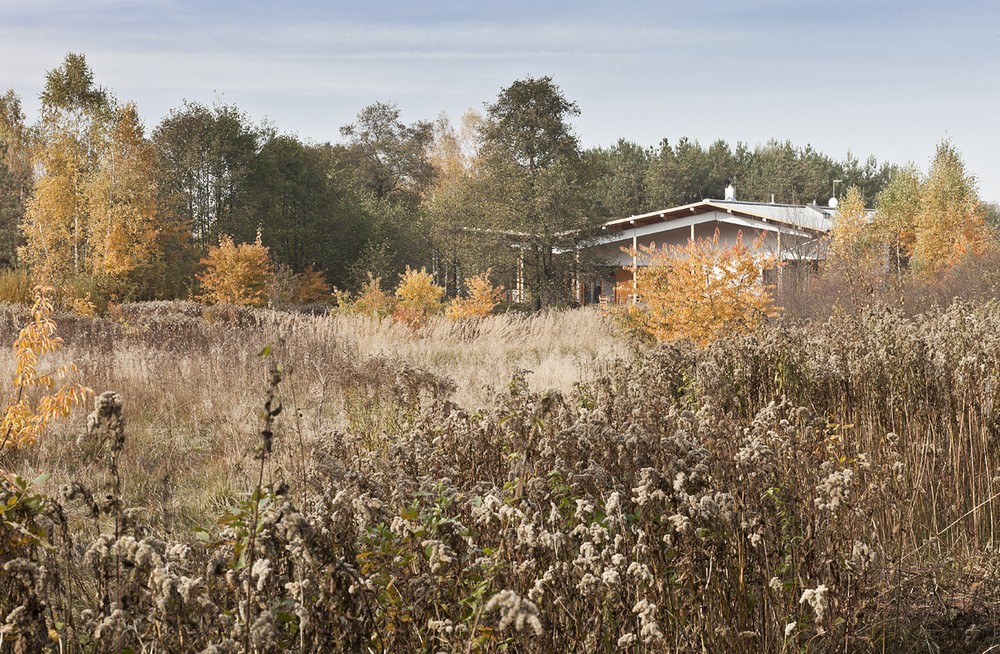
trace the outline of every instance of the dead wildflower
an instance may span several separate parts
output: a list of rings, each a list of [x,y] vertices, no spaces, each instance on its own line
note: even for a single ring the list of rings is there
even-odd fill
[[[526,626],[530,627],[535,634],[540,636],[543,632],[538,607],[531,601],[520,597],[511,590],[503,590],[492,597],[484,607],[484,612],[489,613],[496,609],[500,614],[500,619],[497,630],[503,631],[513,624],[518,632],[523,631]]]
[[[277,635],[277,623],[274,618],[273,614],[269,611],[263,611],[254,622],[251,628],[251,639],[260,649],[269,649],[275,647]]]
[[[271,573],[271,563],[269,559],[265,558],[260,558],[255,560],[251,571],[251,577],[256,580],[256,588],[258,592],[263,591],[268,578]]]
[[[849,497],[854,474],[850,468],[845,468],[841,470],[834,470],[818,483],[817,489],[821,495],[814,500],[819,508],[835,512],[845,504]]]
[[[115,608],[112,612],[99,623],[93,633],[93,638],[97,641],[107,640],[118,635],[124,627],[125,618],[125,614],[121,609]]]
[[[647,644],[653,643],[663,638],[662,632],[656,618],[657,610],[657,606],[646,599],[640,599],[632,608],[632,612],[638,616],[640,621],[640,632],[639,637]]]
[[[804,590],[798,604],[808,604],[812,609],[815,615],[815,620],[818,632],[822,633],[823,629],[822,625],[827,607],[827,600],[826,596],[828,589],[826,585],[820,584],[814,589],[808,589]]]

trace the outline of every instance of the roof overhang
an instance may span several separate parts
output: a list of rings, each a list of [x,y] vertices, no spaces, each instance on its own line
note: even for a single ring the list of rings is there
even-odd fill
[[[605,243],[631,238],[634,231],[636,236],[642,236],[685,228],[706,222],[706,215],[717,212],[725,215],[717,221],[757,230],[775,232],[804,237],[815,237],[825,233],[825,230],[801,225],[772,215],[762,210],[757,210],[753,204],[713,200],[704,200],[699,202],[610,221],[603,225],[604,235],[597,238],[596,243]],[[621,234],[627,231],[627,236]]]
[[[710,222],[735,225],[750,232],[772,232],[804,238],[815,238],[818,232],[767,219],[754,217],[728,212],[713,219],[707,219],[706,214],[711,212],[701,211],[688,215],[677,215],[661,218],[630,221],[615,221],[616,225],[605,225],[605,233],[590,241],[594,245],[598,245],[634,239],[642,239],[648,236],[684,229]]]

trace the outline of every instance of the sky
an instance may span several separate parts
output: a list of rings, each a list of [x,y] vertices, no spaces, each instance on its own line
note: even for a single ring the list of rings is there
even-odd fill
[[[982,200],[1000,201],[1000,4],[992,0],[827,0],[651,1],[612,0],[376,1],[240,2],[193,0],[0,0],[0,92],[12,87],[21,97],[30,121],[35,119],[46,72],[60,65],[67,52],[84,53],[98,83],[122,101],[135,101],[149,131],[185,101],[234,104],[256,121],[268,120],[279,130],[313,142],[340,141],[339,129],[371,102],[395,102],[405,122],[436,118],[443,112],[456,122],[468,108],[480,110],[516,79],[549,75],[581,112],[573,125],[584,147],[613,145],[620,137],[649,147],[686,136],[707,145],[718,139],[754,145],[776,139],[816,149],[840,161],[848,154],[927,169],[939,141],[950,139],[978,181]]]

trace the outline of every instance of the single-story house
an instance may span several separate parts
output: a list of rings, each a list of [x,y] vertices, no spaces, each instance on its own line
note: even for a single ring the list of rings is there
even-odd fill
[[[578,282],[574,291],[576,300],[584,304],[603,302],[622,303],[634,296],[634,274],[641,275],[642,259],[634,257],[626,251],[642,246],[684,245],[691,239],[712,238],[718,229],[720,245],[733,245],[741,232],[744,244],[752,247],[755,243],[761,255],[772,255],[784,264],[775,271],[775,284],[781,284],[781,277],[802,268],[813,268],[824,256],[823,236],[831,227],[836,210],[836,200],[832,198],[828,206],[746,202],[736,200],[733,186],[728,186],[723,200],[706,199],[698,202],[610,221],[603,225],[602,235],[585,247],[589,257],[604,263],[598,275]]]

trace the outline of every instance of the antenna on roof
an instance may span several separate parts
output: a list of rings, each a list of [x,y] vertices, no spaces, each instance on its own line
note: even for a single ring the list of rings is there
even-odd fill
[[[838,202],[836,195],[836,185],[844,180],[838,179],[834,179],[833,184],[832,195],[829,202],[829,208],[833,209],[837,208]]]

